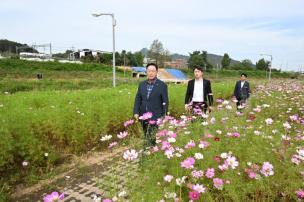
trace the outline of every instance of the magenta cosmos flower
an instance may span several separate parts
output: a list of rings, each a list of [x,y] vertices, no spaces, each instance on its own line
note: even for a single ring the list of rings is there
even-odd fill
[[[194,201],[199,200],[200,196],[200,192],[199,194],[197,191],[191,191],[190,193],[189,191],[189,196],[190,200]]]

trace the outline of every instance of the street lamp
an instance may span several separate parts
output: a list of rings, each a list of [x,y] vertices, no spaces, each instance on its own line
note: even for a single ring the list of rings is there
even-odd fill
[[[112,25],[113,41],[113,87],[116,87],[116,78],[115,61],[115,31],[116,21],[114,17],[114,13],[97,13],[99,14],[93,13],[92,16],[95,17],[99,17],[105,15],[111,16],[112,18]]]
[[[272,60],[273,58],[271,54],[260,54],[261,56],[265,56],[263,55],[268,56],[271,58],[270,66],[269,69],[270,69],[269,76],[269,82],[271,79],[271,72],[272,64]]]

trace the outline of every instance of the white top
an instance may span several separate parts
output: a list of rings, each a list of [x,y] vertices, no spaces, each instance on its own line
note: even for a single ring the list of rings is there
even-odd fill
[[[246,81],[241,81],[241,88],[243,88],[243,86],[245,82]]]
[[[204,92],[203,79],[199,79],[201,80],[195,80],[194,87],[194,89],[192,101],[195,102],[203,102],[204,100]]]

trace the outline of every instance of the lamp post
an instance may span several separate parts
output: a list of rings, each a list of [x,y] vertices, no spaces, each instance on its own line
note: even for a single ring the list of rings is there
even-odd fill
[[[115,31],[116,21],[114,17],[114,13],[95,13],[91,15],[94,17],[99,17],[105,15],[111,16],[112,18],[112,26],[113,42],[113,87],[116,87],[116,77],[115,60]]]
[[[271,58],[270,66],[269,69],[270,69],[269,74],[269,82],[271,79],[271,72],[272,64],[272,60],[273,58],[271,54],[260,54],[261,56],[265,56],[263,55],[268,56]],[[267,70],[266,69],[266,71],[267,71]]]

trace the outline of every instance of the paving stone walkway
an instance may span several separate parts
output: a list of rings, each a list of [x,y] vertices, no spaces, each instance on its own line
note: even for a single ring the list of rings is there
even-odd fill
[[[107,197],[111,198],[118,193],[124,191],[128,194],[131,190],[130,186],[128,186],[128,182],[137,176],[139,169],[139,160],[131,161],[127,161],[122,158],[122,152],[110,156],[102,161],[88,166],[81,167],[76,169],[67,176],[61,178],[52,183],[47,185],[39,190],[31,193],[27,193],[20,197],[15,199],[16,202],[39,202],[43,201],[43,196],[47,193],[51,193],[52,191],[65,192],[65,202],[88,202],[93,201],[93,199],[96,194],[103,198]],[[128,199],[128,195],[126,195],[126,202]]]

